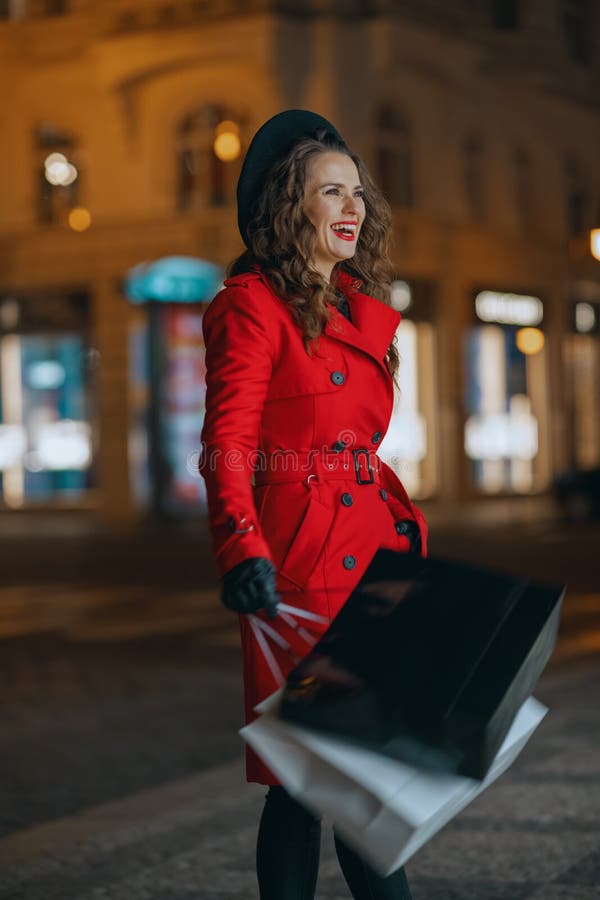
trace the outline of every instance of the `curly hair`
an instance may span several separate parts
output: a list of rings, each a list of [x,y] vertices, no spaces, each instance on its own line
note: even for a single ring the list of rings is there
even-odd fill
[[[390,207],[359,157],[324,129],[313,138],[303,139],[296,143],[288,155],[271,169],[248,226],[246,238],[249,248],[228,266],[229,276],[241,274],[254,267],[260,267],[277,295],[287,302],[294,318],[301,328],[306,351],[310,353],[314,341],[322,334],[331,314],[328,305],[337,305],[335,272],[341,269],[361,283],[361,289],[389,305],[392,267],[388,254],[391,219]],[[366,214],[358,239],[354,257],[334,265],[330,284],[308,264],[314,255],[317,235],[315,228],[303,211],[304,190],[309,163],[318,153],[337,152],[349,156],[356,166],[363,189]],[[387,351],[386,361],[390,372],[395,377],[399,361],[395,338]]]

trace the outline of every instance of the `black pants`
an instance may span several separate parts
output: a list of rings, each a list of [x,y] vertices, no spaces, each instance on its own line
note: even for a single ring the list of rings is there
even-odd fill
[[[269,787],[259,829],[257,847],[257,872],[261,900],[313,900],[318,876],[321,836],[321,821],[298,803],[281,787]],[[384,879],[380,876],[335,835],[335,848],[341,868],[353,898],[357,900],[411,900],[410,890],[403,867]]]

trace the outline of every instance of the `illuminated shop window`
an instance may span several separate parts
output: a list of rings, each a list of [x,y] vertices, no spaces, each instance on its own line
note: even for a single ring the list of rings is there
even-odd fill
[[[38,128],[35,133],[36,151],[38,163],[37,168],[37,186],[38,221],[44,225],[61,224],[68,225],[70,211],[79,207],[81,176],[78,152],[76,142],[72,136],[51,126],[45,125]]]
[[[130,420],[128,445],[132,491],[136,505],[146,508],[152,503],[153,494],[158,495],[160,511],[177,516],[197,515],[206,509],[205,481],[198,474],[199,440],[204,420],[206,384],[205,354],[202,333],[202,309],[201,305],[166,304],[155,311],[157,318],[155,357],[161,362],[154,386],[151,371],[148,320],[141,309],[135,310],[130,322],[129,345],[130,352],[129,387]],[[151,462],[153,440],[160,467],[153,477]]]
[[[127,274],[124,285],[126,295],[131,302],[129,329],[129,399],[130,415],[129,438],[130,481],[136,505],[150,508],[157,512],[178,516],[197,515],[206,510],[205,484],[198,471],[199,444],[204,418],[206,382],[205,358],[202,325],[205,306],[221,287],[224,271],[214,263],[204,259],[178,256],[137,264]]]
[[[89,354],[80,334],[35,335],[6,334],[0,340],[0,373],[2,408],[0,431],[0,473],[2,477],[2,499],[10,507],[18,508],[32,502],[66,501],[77,500],[94,484],[93,456],[93,440]]]
[[[575,466],[584,469],[600,466],[600,339],[596,336],[578,334],[568,336],[565,345],[565,360],[571,392],[572,434]]]
[[[481,222],[485,219],[486,213],[484,157],[483,143],[479,135],[470,135],[464,140],[462,148],[463,183],[464,193],[468,216],[472,221]]]
[[[544,333],[534,324],[490,324],[473,328],[468,332],[465,344],[465,402],[467,415],[464,438],[465,453],[471,462],[473,480],[477,488],[488,494],[504,492],[527,493],[546,488],[549,478],[546,354]],[[498,295],[515,298],[519,295]]]
[[[566,335],[563,347],[568,403],[571,418],[569,423],[568,436],[572,443],[572,451],[570,455],[575,466],[584,469],[600,466],[600,302],[580,301],[574,304],[573,317],[573,333]]]
[[[148,508],[151,502],[150,450],[149,443],[150,399],[148,320],[146,310],[140,307],[131,309],[128,331],[129,354],[128,391],[129,420],[128,439],[129,475],[132,497],[137,507]]]
[[[402,312],[404,317],[397,331],[397,346],[400,359],[394,408],[389,427],[378,451],[383,460],[392,467],[411,495],[420,498],[431,496],[437,489],[437,417],[435,329],[432,322],[424,320],[412,320],[408,317],[414,300],[413,295],[428,289],[427,285],[416,285],[415,289],[405,281],[394,281],[392,285],[392,306]]]
[[[96,373],[99,363],[99,352],[88,344],[90,305],[89,293],[82,289],[41,287],[34,291],[0,296],[0,500],[10,507],[85,501],[87,490],[96,486],[95,466],[97,438],[95,424]]]
[[[177,209],[182,212],[189,212],[212,206],[221,206],[233,203],[243,152],[240,117],[223,107],[215,105],[206,105],[185,116],[179,125],[176,136],[177,158]]]
[[[414,204],[411,137],[409,126],[403,114],[394,105],[386,104],[379,108],[376,119],[376,169],[380,187],[390,204],[403,208],[411,208]]]

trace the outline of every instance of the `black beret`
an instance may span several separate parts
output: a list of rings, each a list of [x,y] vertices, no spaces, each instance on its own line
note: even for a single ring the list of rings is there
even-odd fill
[[[310,111],[293,109],[284,111],[270,118],[256,133],[249,147],[244,160],[237,187],[238,227],[243,240],[248,245],[246,231],[269,170],[289,153],[295,144],[306,137],[315,137],[318,130],[325,129],[328,136],[344,144],[343,139],[333,125],[320,115]]]

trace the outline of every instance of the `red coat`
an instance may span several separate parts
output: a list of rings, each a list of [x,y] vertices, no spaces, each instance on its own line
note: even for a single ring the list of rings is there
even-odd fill
[[[355,282],[342,272],[338,285],[348,299],[352,322],[335,309],[312,356],[306,354],[301,333],[284,302],[276,296],[262,273],[252,272],[228,279],[204,316],[207,374],[206,414],[202,437],[201,471],[206,481],[213,546],[221,574],[249,557],[270,557],[278,571],[278,589],[284,602],[331,620],[356,586],[377,548],[408,549],[408,539],[396,532],[395,521],[414,518],[420,529],[424,554],[428,529],[420,510],[412,504],[396,474],[374,454],[387,429],[393,407],[393,383],[384,360],[401,315],[378,300],[357,291]],[[241,616],[246,717],[252,721],[254,706],[278,687],[246,616]],[[247,762],[247,780],[276,784],[272,775],[250,751]],[[295,647],[296,659],[302,645],[280,615],[267,623]],[[295,663],[295,657],[268,640],[274,659],[285,676]],[[371,474],[365,453],[351,454],[356,447],[371,450]],[[310,623],[306,626],[317,636],[327,626]]]

